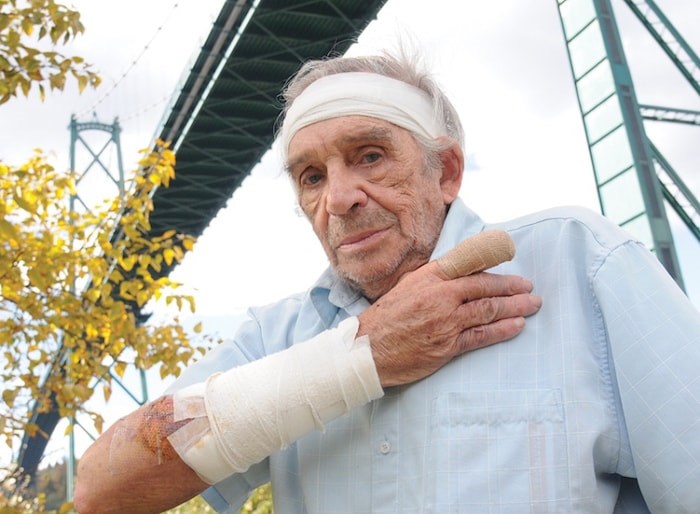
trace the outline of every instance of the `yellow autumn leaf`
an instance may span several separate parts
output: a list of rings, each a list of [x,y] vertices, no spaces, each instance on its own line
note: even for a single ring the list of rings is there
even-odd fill
[[[138,257],[134,255],[125,258],[120,256],[118,260],[119,265],[126,271],[128,272],[132,270],[134,265],[137,261]]]
[[[98,332],[97,328],[93,325],[88,323],[85,327],[85,333],[87,338],[90,339],[94,339],[98,336]]]
[[[126,370],[126,363],[122,362],[123,361],[119,361],[114,364],[114,370],[117,375],[121,378],[123,378]]]
[[[84,91],[88,84],[88,77],[84,75],[80,75],[77,77],[78,83],[78,87],[80,94]]]
[[[7,406],[8,408],[12,408],[16,397],[19,392],[19,390],[15,389],[7,389],[3,391],[2,396],[3,400]]]
[[[19,235],[15,226],[3,218],[0,218],[0,234],[4,236],[4,239],[8,240],[18,240]]]
[[[102,433],[104,424],[104,420],[102,416],[97,414],[96,413],[93,417],[93,423],[98,433]]]
[[[119,294],[123,299],[128,300],[134,300],[135,298],[131,290],[131,284],[127,282],[121,282],[120,285],[119,290]]]
[[[85,292],[84,297],[91,302],[95,302],[99,299],[100,295],[100,291],[94,288],[92,288]]]
[[[175,251],[171,248],[166,248],[163,252],[163,257],[167,265],[171,265],[175,257]]]
[[[81,400],[86,400],[90,398],[92,394],[92,389],[84,384],[76,384],[75,391],[75,396]]]
[[[33,32],[34,26],[31,19],[29,18],[23,18],[21,22],[22,29],[24,33],[28,36],[31,36]]]
[[[111,385],[107,384],[105,384],[102,389],[103,395],[105,402],[108,402],[111,397],[112,391]]]
[[[49,83],[52,89],[63,90],[65,85],[66,77],[65,73],[61,71],[61,72],[56,73],[49,76]]]
[[[110,338],[112,331],[110,326],[106,324],[104,324],[99,327],[98,332],[101,339],[107,340]]]
[[[16,195],[14,199],[18,206],[33,215],[36,211],[36,203],[31,201],[28,196],[24,196]]]
[[[151,260],[151,256],[146,254],[143,254],[138,256],[138,262],[141,267],[146,268],[150,264]]]
[[[150,296],[150,292],[147,290],[140,290],[136,295],[136,300],[139,307],[142,307],[149,300]]]
[[[23,78],[24,77],[18,77],[19,84],[23,94],[26,98],[28,96],[31,89],[31,86],[32,82]]]
[[[71,501],[72,502],[64,502],[60,507],[58,510],[57,514],[67,514],[73,511],[74,505],[75,504]]]

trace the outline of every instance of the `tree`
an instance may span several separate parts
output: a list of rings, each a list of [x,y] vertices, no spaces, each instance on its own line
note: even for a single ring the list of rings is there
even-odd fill
[[[194,310],[193,298],[182,294],[162,270],[180,262],[195,240],[172,230],[153,236],[149,220],[154,188],[167,187],[174,176],[175,155],[163,141],[147,150],[130,180],[127,194],[85,212],[71,211],[67,200],[76,193],[73,174],[56,170],[39,150],[21,166],[0,161],[0,379],[3,403],[0,407],[0,434],[11,449],[22,433],[36,434],[39,428],[29,420],[31,411],[57,409],[62,417],[86,411],[99,431],[103,428],[100,413],[87,411],[86,404],[99,386],[107,400],[111,392],[110,368],[120,377],[131,362],[144,369],[159,365],[161,376],[175,375],[197,352],[177,318],[158,326],[141,323],[139,312],[149,301],[161,299],[182,309]],[[84,31],[78,13],[51,0],[0,0],[0,105],[20,93],[28,95],[35,83],[43,100],[47,88],[64,90],[67,78],[74,77],[79,89],[99,85],[99,78],[79,56],[66,57],[55,49]],[[20,470],[7,469],[0,473],[3,495],[0,502],[2,512],[26,512],[43,510],[42,499],[26,500]],[[28,40],[48,48],[29,45]],[[14,494],[4,494],[14,486]]]
[[[0,378],[3,384],[0,430],[10,448],[21,432],[35,433],[39,428],[28,420],[34,405],[45,411],[55,407],[64,418],[85,410],[85,402],[93,395],[98,378],[106,400],[110,397],[111,385],[110,367],[121,377],[130,362],[145,369],[159,364],[161,376],[176,375],[196,352],[177,320],[158,326],[139,323],[139,312],[150,300],[161,298],[180,307],[194,309],[192,297],[177,294],[177,286],[166,276],[157,276],[163,267],[180,261],[195,242],[193,238],[168,231],[156,237],[149,236],[149,214],[152,209],[151,192],[156,186],[165,186],[174,176],[174,155],[166,147],[159,147],[155,152],[148,152],[132,182],[131,193],[125,198],[117,198],[101,209],[77,213],[69,209],[66,200],[74,191],[71,175],[58,173],[39,152],[22,166],[13,167],[0,162],[0,348],[2,355]],[[102,419],[98,412],[89,412],[99,432],[102,428]]]
[[[100,83],[100,77],[78,56],[66,57],[55,49],[57,44],[67,42],[84,31],[79,13],[51,0],[0,0],[0,104],[5,103],[19,92],[27,96],[33,84],[37,84],[42,100],[46,92],[47,83],[51,90],[63,90],[67,79],[71,75],[76,81],[81,92],[88,86],[97,87]]]
[[[154,278],[164,266],[179,262],[195,243],[192,238],[169,231],[156,237],[149,236],[149,214],[153,207],[150,195],[156,186],[166,186],[174,176],[174,154],[162,145],[143,159],[132,183],[131,192],[124,198],[116,198],[103,207],[81,213],[69,210],[66,198],[75,193],[72,176],[57,172],[39,152],[22,166],[13,167],[0,163],[0,272],[2,298],[0,302],[0,343],[4,364],[0,378],[5,386],[2,395],[5,405],[0,413],[0,427],[9,446],[18,432],[38,430],[27,419],[29,408],[35,401],[46,410],[52,408],[49,398],[54,398],[61,416],[73,416],[93,394],[96,377],[102,379],[105,398],[110,394],[110,367],[121,377],[129,363],[124,359],[128,349],[138,367],[147,368],[159,363],[162,376],[176,375],[195,353],[184,330],[177,322],[158,326],[139,324],[139,309],[149,301],[165,296],[167,302],[194,309],[193,298],[171,293],[177,285],[165,276]],[[101,417],[96,413],[90,413],[97,427],[101,431]]]

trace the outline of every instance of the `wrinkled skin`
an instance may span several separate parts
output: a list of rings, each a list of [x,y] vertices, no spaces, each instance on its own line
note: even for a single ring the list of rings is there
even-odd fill
[[[360,116],[351,116],[319,122],[299,130],[291,140],[288,169],[298,195],[299,205],[307,216],[331,263],[338,274],[361,290],[368,299],[374,300],[392,288],[405,273],[415,270],[429,259],[440,232],[448,204],[456,197],[461,181],[461,151],[455,145],[454,152],[445,153],[446,170],[426,170],[421,149],[409,132],[384,121]]]
[[[430,263],[406,276],[395,288],[379,299],[360,316],[359,335],[368,334],[377,370],[383,387],[410,383],[428,376],[457,356],[463,353],[515,337],[525,326],[524,317],[534,314],[542,306],[539,297],[529,294],[533,286],[528,280],[515,276],[504,276],[485,273],[449,280],[435,262]]]

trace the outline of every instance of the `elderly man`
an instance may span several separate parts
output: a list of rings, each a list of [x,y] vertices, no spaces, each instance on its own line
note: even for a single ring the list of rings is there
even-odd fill
[[[81,459],[76,494],[78,512],[157,512],[201,492],[220,512],[236,512],[252,488],[271,479],[277,513],[570,512],[700,512],[700,479],[700,316],[650,253],[627,234],[595,214],[579,209],[555,209],[489,227],[457,198],[463,173],[462,132],[458,114],[432,79],[403,57],[337,58],[306,64],[288,87],[280,138],[288,171],[302,208],[326,252],[331,265],[308,291],[253,310],[235,337],[189,368],[168,394],[119,421],[101,436]],[[488,228],[507,230],[517,247],[516,258],[487,272],[451,278],[436,261],[461,241]]]

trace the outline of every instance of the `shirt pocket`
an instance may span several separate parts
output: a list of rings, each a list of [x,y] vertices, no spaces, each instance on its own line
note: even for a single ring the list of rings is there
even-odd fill
[[[431,420],[427,452],[426,511],[440,513],[543,513],[566,512],[570,511],[567,445],[564,412],[560,390],[501,390],[491,391],[443,393],[434,398],[431,407]]]

